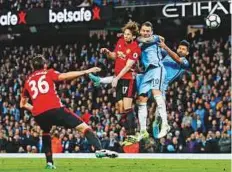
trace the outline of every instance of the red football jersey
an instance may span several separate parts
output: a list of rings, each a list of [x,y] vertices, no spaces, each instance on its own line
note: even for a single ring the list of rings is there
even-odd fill
[[[54,81],[58,81],[59,72],[58,72],[53,69],[46,70],[42,69],[44,70],[38,70],[34,72],[30,75],[28,77],[26,80],[24,87],[23,96],[26,97],[31,98],[33,106],[32,113],[35,117],[36,116],[46,111],[51,109],[63,107],[63,106],[57,94]]]
[[[126,43],[123,37],[119,39],[116,45],[114,52],[116,53],[115,66],[115,75],[118,75],[122,69],[126,66],[126,63],[128,59],[133,60],[137,62],[141,54],[141,52],[140,47],[139,47],[137,42],[135,41],[133,41],[129,44]],[[124,79],[132,79],[133,77],[132,73],[134,72],[132,71],[134,69],[136,65],[134,65],[132,69],[132,70],[129,71],[121,78]],[[118,54],[120,53],[125,55],[125,57],[119,57]]]

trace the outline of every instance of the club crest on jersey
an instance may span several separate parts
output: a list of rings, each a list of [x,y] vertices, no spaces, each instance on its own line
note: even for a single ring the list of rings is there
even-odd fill
[[[137,53],[133,53],[133,57],[135,60],[138,56],[138,54]]]
[[[121,51],[117,51],[117,56],[122,59],[125,60],[126,58],[125,59],[126,55]]]

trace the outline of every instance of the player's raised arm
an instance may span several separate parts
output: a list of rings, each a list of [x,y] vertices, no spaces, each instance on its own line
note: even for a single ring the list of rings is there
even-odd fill
[[[109,58],[113,60],[115,60],[116,56],[116,53],[115,52],[111,52],[109,49],[105,48],[101,48],[100,51],[100,53],[104,54],[108,57],[106,58]]]
[[[182,63],[182,61],[178,54],[173,51],[166,45],[164,41],[161,41],[159,44],[160,47],[167,51],[167,52],[170,56],[170,57],[174,59],[172,60],[174,60],[178,63]]]
[[[93,73],[101,71],[101,69],[97,67],[92,67],[94,68],[91,68],[87,70],[79,71],[75,71],[64,73],[59,74],[58,76],[58,80],[61,81],[66,80],[70,80],[75,78],[86,74]]]

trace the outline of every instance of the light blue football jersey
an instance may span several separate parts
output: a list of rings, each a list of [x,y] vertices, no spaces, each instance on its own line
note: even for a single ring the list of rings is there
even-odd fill
[[[160,41],[160,39],[158,35],[153,35],[155,40],[155,42],[151,43],[147,43],[145,44],[141,43],[139,44],[141,48],[142,52],[141,57],[141,62],[144,69],[146,71],[150,65],[157,67],[161,66],[162,64],[162,50],[158,45],[158,44]]]
[[[181,57],[182,61],[182,63],[180,63],[180,64],[175,61],[168,55],[166,55],[162,61],[165,69],[166,69],[165,83],[166,83],[170,84],[171,83],[182,76],[190,66],[188,61],[185,57]]]

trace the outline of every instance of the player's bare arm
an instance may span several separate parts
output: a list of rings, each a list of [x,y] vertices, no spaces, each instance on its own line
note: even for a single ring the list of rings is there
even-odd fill
[[[100,51],[100,53],[104,54],[108,57],[106,58],[109,58],[113,60],[115,60],[116,56],[116,53],[115,52],[111,52],[109,49],[105,48],[101,48]]]
[[[112,87],[116,87],[119,79],[127,73],[132,67],[135,63],[135,61],[130,59],[128,59],[126,65],[117,76],[113,79],[112,83]]]
[[[33,107],[29,102],[28,104],[28,98],[24,97],[21,97],[20,104],[20,108],[24,108],[30,111],[32,111]]]
[[[169,57],[173,58],[173,61],[174,59],[177,63],[181,63],[182,61],[178,54],[173,51],[166,45],[164,41],[161,41],[159,45],[160,47],[167,51],[167,53],[171,56]]]
[[[75,78],[86,74],[93,73],[101,71],[101,69],[97,67],[94,67],[87,70],[79,71],[74,71],[65,73],[61,73],[58,77],[58,80],[61,81],[66,80],[70,80]]]

